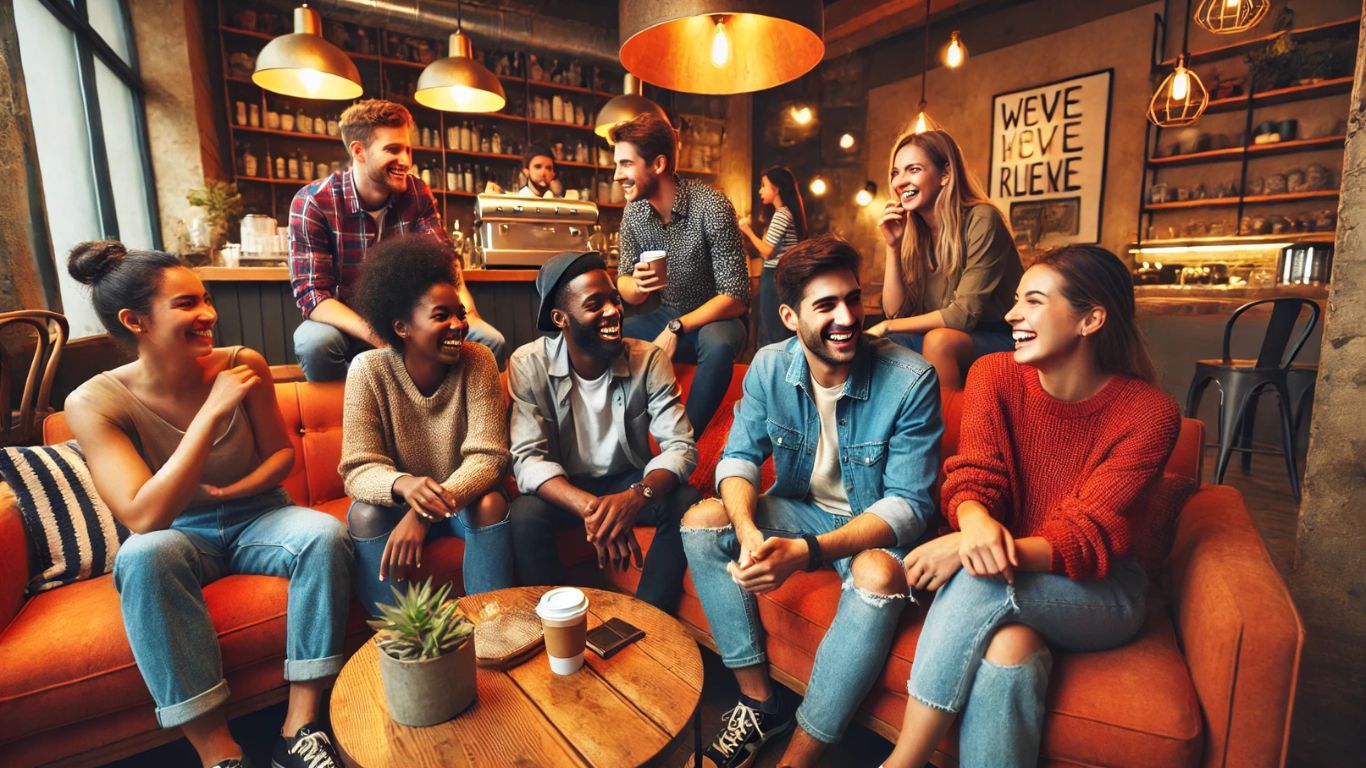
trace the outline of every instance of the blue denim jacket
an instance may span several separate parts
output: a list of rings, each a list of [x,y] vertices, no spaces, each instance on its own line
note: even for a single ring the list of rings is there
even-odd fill
[[[943,429],[938,382],[933,367],[919,355],[886,339],[865,339],[836,408],[842,475],[853,515],[869,512],[886,521],[896,534],[898,546],[909,546],[922,536],[937,508],[930,492],[939,470],[939,444]],[[759,487],[761,462],[773,454],[776,473],[775,484],[764,492],[792,499],[807,499],[821,427],[818,410],[810,389],[810,371],[799,339],[766,346],[756,354],[746,374],[726,448],[715,472],[717,489],[726,477],[742,477]]]

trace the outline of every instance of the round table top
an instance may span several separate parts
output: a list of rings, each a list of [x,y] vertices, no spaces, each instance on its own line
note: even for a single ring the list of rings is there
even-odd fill
[[[643,764],[664,751],[686,729],[699,703],[704,674],[697,643],[678,620],[629,595],[584,588],[590,603],[589,630],[610,618],[620,618],[645,631],[645,637],[605,660],[587,650],[583,669],[573,675],[557,676],[550,671],[543,648],[523,663],[507,670],[477,669],[477,699],[469,709],[444,724],[416,728],[399,725],[389,717],[378,666],[378,649],[370,640],[344,664],[331,698],[331,722],[338,746],[349,764],[370,768],[430,766],[623,766]],[[460,598],[461,608],[477,622],[484,604],[497,601],[502,607],[532,609],[548,587],[517,587]]]

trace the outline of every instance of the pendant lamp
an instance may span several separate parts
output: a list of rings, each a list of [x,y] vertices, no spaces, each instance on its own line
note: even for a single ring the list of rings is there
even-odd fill
[[[951,34],[950,42],[944,48],[942,54],[942,60],[947,69],[956,69],[962,66],[968,55],[968,51],[961,39],[961,32],[955,29]]]
[[[357,67],[346,54],[322,36],[321,18],[317,12],[305,4],[294,9],[294,32],[274,38],[258,54],[252,79],[255,84],[269,91],[288,96],[312,99],[347,100],[358,98],[363,91]]]
[[[1215,34],[1232,35],[1249,30],[1257,25],[1268,13],[1271,0],[1202,0],[1195,11],[1194,18],[1197,25]]]
[[[1159,85],[1150,102],[1148,117],[1157,126],[1167,128],[1184,126],[1193,123],[1202,115],[1209,103],[1208,91],[1198,76],[1186,66],[1188,59],[1188,39],[1190,16],[1186,13],[1182,49],[1175,68]],[[1189,1],[1186,8],[1189,13]]]
[[[634,75],[627,73],[624,78],[623,94],[613,97],[602,107],[597,116],[595,126],[595,133],[610,142],[609,131],[618,124],[628,121],[645,112],[652,112],[669,123],[667,115],[659,105],[643,96],[643,85]]]
[[[461,30],[461,5],[457,2],[457,29],[449,38],[449,56],[429,63],[419,76],[414,97],[422,105],[445,112],[482,113],[498,112],[507,102],[504,89],[497,76],[473,58],[472,42]]]
[[[925,6],[924,31],[924,58],[921,79],[921,96],[918,108],[918,113],[910,129],[912,133],[918,134],[933,130],[941,130],[942,126],[927,114],[926,79],[930,63],[930,22],[931,0],[926,0]]]
[[[804,75],[821,62],[825,49],[823,38],[823,2],[817,0],[619,0],[620,60],[624,67],[641,80],[674,91],[705,94],[734,94],[758,91],[785,83]]]

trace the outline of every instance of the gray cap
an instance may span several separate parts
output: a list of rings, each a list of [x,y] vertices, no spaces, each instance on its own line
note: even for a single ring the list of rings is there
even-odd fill
[[[582,260],[591,259],[593,263],[587,269],[606,269],[605,263],[597,251],[587,252],[566,252],[555,255],[546,261],[539,270],[535,282],[538,293],[541,299],[537,317],[537,329],[544,331],[558,330],[549,317],[554,304],[552,299],[564,277],[568,273]]]

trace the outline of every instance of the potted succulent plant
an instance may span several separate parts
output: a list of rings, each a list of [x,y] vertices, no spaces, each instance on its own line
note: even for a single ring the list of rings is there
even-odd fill
[[[460,611],[454,600],[448,600],[450,583],[434,590],[430,579],[420,585],[410,585],[405,594],[394,588],[395,605],[379,605],[381,616],[368,622],[377,631],[375,642],[378,647],[381,677],[391,717],[401,724],[411,726],[433,725],[450,719],[467,708],[476,697],[476,662],[472,621]]]

